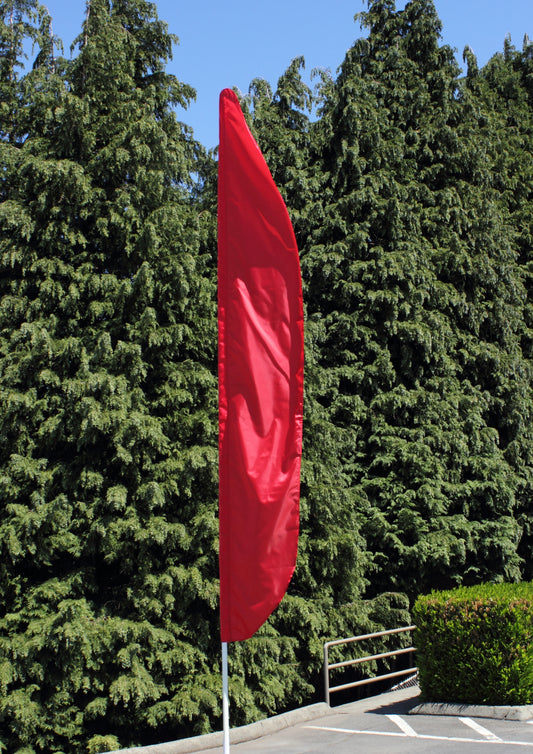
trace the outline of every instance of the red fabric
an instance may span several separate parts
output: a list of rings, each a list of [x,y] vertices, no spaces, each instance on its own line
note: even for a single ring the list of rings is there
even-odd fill
[[[243,640],[253,635],[280,602],[295,569],[299,521],[299,485],[302,433],[303,379],[303,311],[298,251],[288,213],[261,153],[246,124],[236,95],[226,88],[220,95],[220,134],[218,188],[219,384],[219,486],[221,637],[223,642]]]

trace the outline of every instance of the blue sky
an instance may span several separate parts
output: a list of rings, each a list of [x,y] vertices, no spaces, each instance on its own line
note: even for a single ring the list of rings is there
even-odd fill
[[[353,20],[354,15],[367,7],[361,0],[245,0],[160,0],[157,4],[159,17],[167,22],[171,31],[179,36],[180,41],[168,70],[197,89],[197,100],[188,111],[179,113],[179,118],[193,127],[196,138],[209,148],[218,142],[218,95],[222,88],[236,86],[245,93],[252,78],[263,77],[274,86],[293,58],[304,55],[308,74],[315,67],[329,68],[334,74],[346,51],[362,33]],[[466,44],[471,45],[481,66],[495,53],[502,50],[505,36],[510,33],[514,45],[521,50],[525,32],[533,39],[533,0],[436,0],[436,8],[443,24],[443,41],[457,49],[458,58],[462,65],[462,52]],[[72,42],[79,33],[85,12],[85,0],[48,0],[47,6],[53,18],[54,33],[62,38],[67,56]],[[397,7],[402,8],[406,3],[402,0],[397,0]]]

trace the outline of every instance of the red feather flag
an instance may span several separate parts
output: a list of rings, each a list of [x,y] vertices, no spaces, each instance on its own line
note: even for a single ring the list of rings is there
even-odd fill
[[[298,544],[300,467],[302,439],[303,383],[303,309],[298,250],[288,213],[263,157],[246,124],[236,95],[226,88],[220,95],[220,136],[218,186],[219,406],[219,487],[221,642],[245,640],[254,634],[281,601],[294,571]]]

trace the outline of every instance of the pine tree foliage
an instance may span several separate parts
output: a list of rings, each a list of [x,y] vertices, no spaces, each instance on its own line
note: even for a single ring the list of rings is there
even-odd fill
[[[302,475],[302,541],[299,551],[298,570],[294,585],[299,584],[299,574],[306,573],[306,599],[312,599],[320,583],[322,597],[329,591],[346,601],[359,593],[364,567],[359,563],[360,573],[356,576],[358,561],[364,558],[364,543],[357,535],[356,507],[350,495],[338,457],[343,440],[342,432],[329,421],[320,404],[320,397],[328,387],[321,384],[314,360],[320,333],[320,324],[306,319],[306,372],[304,410],[304,444],[308,451],[304,453]],[[313,201],[318,184],[310,174],[309,166],[314,160],[313,134],[309,116],[313,101],[312,93],[301,79],[302,59],[295,59],[278,82],[277,90],[272,94],[265,82],[253,81],[251,88],[253,111],[252,126],[267,160],[275,181],[282,189],[291,208],[297,239],[303,247],[309,224],[306,207]]]
[[[322,108],[322,183],[317,217],[302,254],[309,319],[319,319],[326,334],[320,350],[320,363],[332,387],[325,407],[331,420],[347,432],[349,452],[341,456],[351,489],[357,490],[364,535],[377,572],[372,575],[369,595],[393,588],[413,593],[421,589],[483,578],[519,578],[521,560],[516,551],[521,532],[516,516],[517,492],[521,484],[519,469],[505,454],[524,434],[509,415],[524,397],[530,406],[528,369],[517,341],[522,325],[523,285],[516,267],[510,216],[490,182],[491,165],[472,125],[471,105],[461,95],[459,72],[451,50],[439,44],[440,24],[431,1],[414,0],[399,12],[391,2],[376,1],[359,17],[370,33],[348,51],[333,88],[329,85]]]
[[[270,622],[285,635],[306,637],[300,642],[298,654],[302,667],[313,671],[316,680],[320,669],[321,647],[325,639],[342,634],[382,629],[377,613],[385,613],[389,623],[398,620],[396,601],[391,596],[388,612],[381,601],[379,610],[371,603],[363,604],[361,596],[368,582],[368,571],[371,566],[369,554],[360,531],[362,526],[358,489],[351,485],[342,460],[350,454],[351,434],[332,420],[324,406],[324,396],[328,396],[333,384],[320,366],[319,357],[324,330],[320,319],[306,315],[305,350],[304,446],[301,480],[300,540],[296,572],[286,598]],[[278,82],[275,92],[262,80],[252,81],[249,97],[243,102],[250,107],[251,127],[260,144],[273,176],[289,205],[299,247],[303,249],[312,222],[309,208],[319,202],[320,174],[313,171],[317,155],[314,124],[309,120],[315,97],[301,78],[303,59],[295,59]],[[304,279],[304,303],[308,297]]]
[[[496,54],[482,71],[469,71],[467,82],[479,108],[483,106],[484,119],[480,126],[484,136],[490,129],[491,160],[493,181],[504,205],[509,212],[513,231],[513,245],[526,293],[520,344],[528,364],[527,387],[531,382],[532,336],[532,298],[531,252],[533,237],[533,228],[531,208],[533,199],[533,160],[532,155],[533,133],[533,91],[531,87],[533,48],[526,34],[521,53],[515,49],[510,39],[506,37],[503,54]],[[502,420],[510,427],[509,435],[511,439],[505,454],[520,473],[519,502],[519,521],[523,529],[519,550],[524,562],[524,576],[531,579],[532,529],[531,505],[532,461],[530,398],[529,390],[517,391],[516,378],[513,374],[509,390],[514,390],[514,402],[505,410],[501,411]]]
[[[1,591],[0,648],[3,690],[0,704],[3,744],[11,751],[81,751],[94,736],[115,736],[122,745],[150,740],[155,728],[177,732],[185,720],[205,716],[217,703],[204,650],[211,642],[209,623],[216,621],[216,407],[214,295],[200,250],[202,220],[192,205],[190,187],[197,148],[188,130],[178,122],[171,106],[186,103],[194,92],[163,71],[173,42],[151,4],[91,0],[77,58],[57,69],[47,54],[26,77],[24,108],[32,128],[20,149],[18,170],[10,179],[1,209],[0,410]]]

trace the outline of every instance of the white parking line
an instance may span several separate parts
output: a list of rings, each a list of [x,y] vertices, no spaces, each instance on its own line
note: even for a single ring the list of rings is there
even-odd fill
[[[398,715],[390,714],[385,716],[390,719],[394,723],[409,737],[417,737],[418,735],[414,729],[401,717]]]
[[[459,737],[451,737],[419,734],[415,737],[420,740],[431,740],[477,744],[515,746],[528,747],[533,748],[533,741],[509,741],[501,739],[495,740],[489,739],[481,741],[479,738],[475,739]],[[308,729],[319,730],[327,732],[331,732],[358,735],[382,736],[387,737],[403,737],[401,738],[413,737],[401,732],[388,732],[365,730],[350,729],[322,726],[307,725],[302,727]]]
[[[466,717],[459,717],[458,719],[464,724],[468,726],[480,734],[488,740],[501,741],[501,739],[486,728],[470,718]]]

